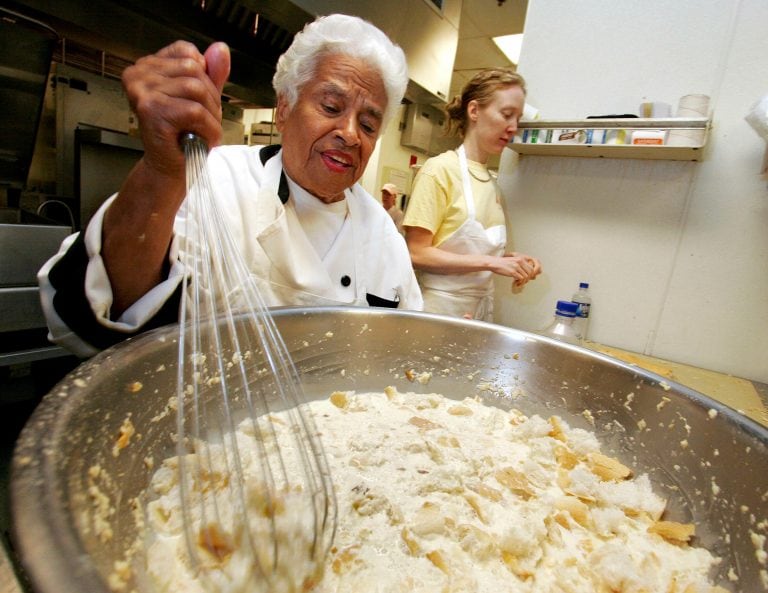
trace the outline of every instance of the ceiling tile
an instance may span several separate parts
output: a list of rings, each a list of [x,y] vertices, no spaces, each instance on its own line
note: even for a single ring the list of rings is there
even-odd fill
[[[491,67],[509,67],[513,65],[491,40],[493,36],[523,33],[528,0],[504,0],[500,7],[499,0],[463,0],[459,31],[459,38],[450,89],[450,97],[460,93],[464,85],[480,70]]]

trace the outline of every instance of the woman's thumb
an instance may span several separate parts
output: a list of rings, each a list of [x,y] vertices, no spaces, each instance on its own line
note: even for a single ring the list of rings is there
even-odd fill
[[[229,48],[225,42],[215,42],[206,51],[204,55],[206,62],[206,69],[209,76],[220,92],[221,92],[230,72],[231,60]]]

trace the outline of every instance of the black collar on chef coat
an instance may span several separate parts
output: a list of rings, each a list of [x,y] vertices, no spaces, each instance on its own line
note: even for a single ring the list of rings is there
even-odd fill
[[[287,203],[289,196],[289,188],[286,176],[284,170],[281,170],[280,180],[278,190],[278,196],[283,205]],[[266,165],[267,161],[277,154],[281,148],[280,144],[265,146],[261,150],[260,148],[259,154],[262,165]]]
[[[372,307],[397,308],[399,303],[399,296],[396,295],[395,300],[388,300],[367,292],[366,297],[367,303]],[[259,150],[259,155],[262,165],[266,165],[267,161],[276,155],[282,147],[278,144],[265,146]],[[284,170],[282,170],[278,190],[278,195],[282,204],[287,203],[289,196],[289,188]],[[345,288],[351,284],[351,278],[347,275],[343,275],[340,281]]]

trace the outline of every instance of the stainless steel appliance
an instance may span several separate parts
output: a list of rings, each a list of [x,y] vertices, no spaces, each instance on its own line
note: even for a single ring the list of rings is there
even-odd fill
[[[46,323],[40,305],[39,292],[36,273],[49,257],[56,253],[61,243],[72,230],[68,227],[60,225],[33,223],[0,223],[0,312],[0,335],[6,332],[16,332],[45,327]],[[20,210],[10,209],[0,209],[0,218],[19,218],[23,215]],[[0,350],[0,366],[10,355]]]
[[[737,412],[687,388],[604,355],[528,333],[484,323],[406,311],[351,308],[275,310],[276,321],[304,379],[309,397],[327,397],[334,390],[380,390],[391,384],[401,391],[436,392],[455,398],[477,395],[497,406],[564,418],[569,424],[597,432],[606,452],[615,455],[638,473],[648,473],[658,492],[669,498],[669,519],[697,524],[696,542],[723,558],[717,577],[726,585],[730,569],[738,575],[738,591],[761,591],[761,566],[752,537],[758,521],[764,521],[768,488],[768,431]],[[167,407],[174,390],[177,328],[166,327],[124,342],[86,362],[61,382],[42,402],[19,438],[12,469],[12,504],[18,553],[38,593],[108,593],[107,577],[137,537],[133,515],[135,498],[140,497],[153,471],[145,461],[174,454],[175,413]],[[112,452],[124,421],[128,416],[137,430],[129,445],[116,456]],[[106,541],[97,537],[106,526],[113,535]],[[413,375],[430,376],[429,382],[408,381]],[[142,590],[140,582],[130,581],[126,590]]]

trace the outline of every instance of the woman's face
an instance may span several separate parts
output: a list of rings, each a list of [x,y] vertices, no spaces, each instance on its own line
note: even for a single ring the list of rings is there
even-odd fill
[[[283,162],[286,173],[303,188],[326,203],[342,200],[344,190],[352,186],[362,175],[381,131],[383,114],[387,105],[386,91],[378,71],[361,60],[347,56],[330,54],[319,61],[314,78],[305,84],[300,91],[296,104],[291,109],[283,98],[278,99],[277,126],[282,134],[283,146]]]
[[[519,119],[523,111],[525,102],[525,95],[521,87],[516,85],[496,90],[487,104],[482,106],[475,101],[470,101],[468,108],[468,113],[470,124],[467,135],[473,134],[479,148],[487,154],[500,154],[516,133]]]

